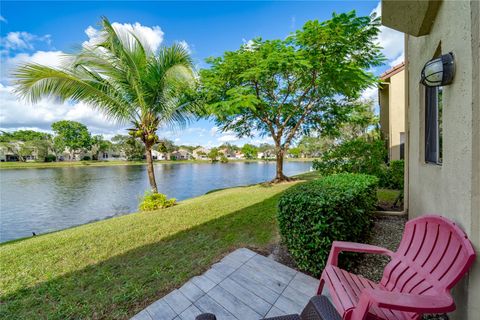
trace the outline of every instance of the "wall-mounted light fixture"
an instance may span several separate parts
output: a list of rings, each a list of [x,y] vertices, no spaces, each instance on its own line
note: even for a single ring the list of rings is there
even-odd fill
[[[421,74],[421,83],[429,87],[434,87],[447,85],[451,83],[453,79],[455,71],[455,66],[453,53],[449,53],[443,55],[438,58],[428,61],[423,68]]]

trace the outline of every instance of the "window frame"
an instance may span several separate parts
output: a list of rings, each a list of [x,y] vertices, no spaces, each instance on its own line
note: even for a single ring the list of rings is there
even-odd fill
[[[425,119],[424,117],[425,131],[424,145],[425,151],[425,163],[429,164],[442,165],[443,161],[443,130],[442,126],[443,98],[443,89],[440,85],[436,87],[425,87]]]

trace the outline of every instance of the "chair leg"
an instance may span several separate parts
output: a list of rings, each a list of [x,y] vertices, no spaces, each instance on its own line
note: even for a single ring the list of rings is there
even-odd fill
[[[322,294],[325,282],[325,280],[323,280],[323,275],[320,279],[319,286],[317,291],[317,295],[321,295]]]

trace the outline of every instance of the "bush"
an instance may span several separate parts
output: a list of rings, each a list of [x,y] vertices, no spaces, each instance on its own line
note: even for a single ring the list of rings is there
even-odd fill
[[[328,175],[342,172],[368,174],[380,177],[385,174],[386,167],[385,163],[387,156],[387,150],[384,141],[379,139],[371,140],[367,140],[364,138],[356,138],[358,139],[349,140],[333,147],[324,153],[320,159],[313,162],[313,168],[319,171],[321,175]]]
[[[343,173],[308,182],[295,186],[284,193],[279,201],[278,221],[281,235],[290,253],[295,260],[299,268],[316,276],[320,274],[324,267],[330,251],[331,245],[333,240],[348,241],[362,241],[369,231],[372,221],[372,214],[377,202],[376,190],[378,182],[378,178],[368,175]]]
[[[223,154],[220,158],[220,162],[223,163],[227,163],[229,162],[228,158],[224,155]]]
[[[176,202],[176,198],[167,199],[166,195],[158,193],[156,193],[146,192],[140,203],[139,208],[140,211],[151,211],[174,206]]]
[[[404,186],[404,167],[405,165],[404,160],[392,160],[390,163],[386,172],[386,177],[385,181],[381,183],[382,187],[384,187],[394,189],[398,189],[403,190]]]
[[[44,162],[55,162],[56,160],[56,156],[52,154],[49,154],[45,157]]]
[[[90,161],[91,159],[91,157],[89,156],[85,156],[80,160],[85,161]]]

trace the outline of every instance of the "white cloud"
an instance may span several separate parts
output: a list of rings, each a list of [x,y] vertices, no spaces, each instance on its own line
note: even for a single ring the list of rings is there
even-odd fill
[[[33,54],[25,53],[19,53],[12,57],[4,57],[0,66],[1,70],[0,81],[4,82],[9,80],[11,72],[17,67],[22,64],[27,63],[36,63],[53,67],[58,67],[61,63],[65,56],[64,52],[58,51],[37,51]]]
[[[112,26],[118,34],[123,34],[132,33],[136,35],[144,45],[148,45],[151,50],[156,51],[160,46],[163,41],[164,33],[159,26],[147,27],[149,26],[144,26],[137,22],[133,24],[127,23],[122,24],[117,22],[113,22]],[[85,31],[86,35],[88,36],[89,40],[84,42],[83,45],[91,47],[99,43],[102,39],[103,35],[101,31],[91,26],[89,26]]]
[[[0,15],[0,22],[8,23],[9,22],[5,19],[7,18],[4,18],[4,17]]]
[[[238,138],[233,134],[224,134],[217,139],[218,141],[223,143],[228,142],[232,142],[238,140]]]
[[[211,137],[212,136],[214,136],[219,132],[219,128],[215,126],[213,126],[210,130]]]
[[[35,48],[34,43],[37,42],[44,42],[50,45],[51,43],[51,35],[47,34],[47,35],[40,36],[23,31],[17,31],[13,32],[9,32],[5,37],[2,37],[0,41],[3,53],[8,53],[13,50],[32,50]]]
[[[184,40],[176,42],[185,49],[188,53],[189,54],[193,53],[192,52],[192,50],[189,44]]]
[[[361,95],[361,98],[367,100],[377,100],[378,96],[377,98],[378,92],[378,88],[376,87],[370,87],[363,91]]]
[[[383,47],[382,51],[385,56],[388,60],[389,65],[393,66],[402,62],[404,53],[404,34],[398,31],[389,28],[384,26],[380,26],[380,33],[378,37],[378,42],[381,47]],[[375,9],[371,12],[374,13],[378,16],[381,16],[381,2],[379,2]]]
[[[0,101],[2,101],[2,107],[0,110],[0,126],[3,128],[10,128],[33,127],[45,130],[49,130],[52,122],[66,119],[84,123],[95,134],[101,134],[115,132],[124,129],[117,124],[113,123],[104,117],[101,113],[82,103],[61,103],[52,99],[44,99],[33,105],[24,101],[19,99],[12,91],[14,87],[8,86],[4,86],[0,84]]]

